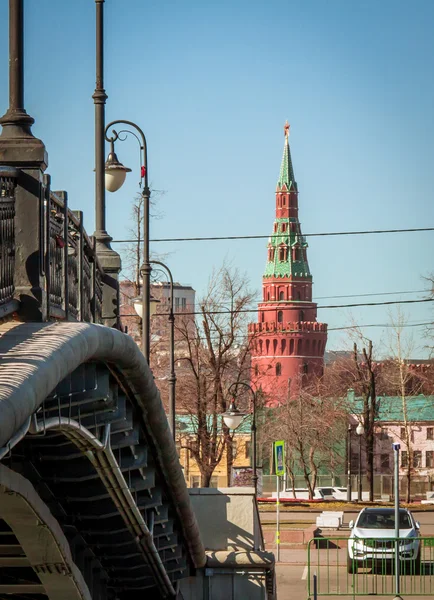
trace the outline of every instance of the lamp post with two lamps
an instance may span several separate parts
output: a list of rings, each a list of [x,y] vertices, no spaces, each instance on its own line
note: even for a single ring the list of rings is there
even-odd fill
[[[360,421],[356,429],[356,433],[359,437],[359,461],[358,468],[359,466],[358,473],[358,502],[362,502],[362,437],[365,431],[364,428],[363,423]]]
[[[252,406],[253,410],[252,415],[251,431],[252,453],[252,466],[253,476],[252,476],[255,492],[255,497],[257,494],[257,484],[258,480],[257,471],[257,461],[256,434],[257,430],[256,425],[256,407],[257,395],[249,384],[242,382],[233,382],[228,389],[228,394],[230,394],[232,389],[235,388],[235,393],[232,397],[228,410],[222,414],[225,423],[228,428],[234,430],[240,425],[242,418],[247,415],[241,412],[236,405],[236,391],[238,386],[243,386],[251,392],[253,401]]]

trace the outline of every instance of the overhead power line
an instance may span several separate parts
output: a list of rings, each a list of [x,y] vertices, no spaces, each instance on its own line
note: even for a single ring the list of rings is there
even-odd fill
[[[430,227],[426,228],[414,228],[400,229],[378,230],[354,231],[326,232],[299,234],[300,236],[307,237],[343,236],[381,234],[406,233],[434,231],[434,227]],[[150,239],[150,242],[154,243],[165,242],[181,242],[204,241],[217,241],[263,239],[267,239],[276,237],[280,238],[283,234],[271,234],[267,235],[250,235],[228,236],[195,237],[185,238],[162,238]],[[125,240],[112,240],[111,243],[138,243],[140,240],[134,239],[129,239]],[[142,243],[143,239],[139,242]]]
[[[382,306],[389,305],[433,302],[434,298],[428,298],[426,299],[393,301],[365,303],[358,303],[338,305],[318,305],[317,309],[336,309],[360,307],[375,306]],[[259,309],[241,309],[233,311],[228,309],[226,310],[204,310],[206,314],[226,314],[234,313],[238,314],[243,313],[257,313]],[[178,314],[187,316],[194,315],[203,315],[201,311],[184,311]],[[298,306],[292,306],[286,307],[286,310],[301,310],[307,308],[305,303]],[[280,308],[263,308],[260,312],[275,312],[277,313]],[[167,316],[167,313],[155,313],[155,316]],[[285,308],[284,304],[281,309]]]

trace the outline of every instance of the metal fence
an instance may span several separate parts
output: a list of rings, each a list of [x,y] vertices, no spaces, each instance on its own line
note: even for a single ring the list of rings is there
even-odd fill
[[[434,596],[434,538],[369,538],[356,540],[346,537],[335,537],[331,538],[315,538],[309,541],[307,550],[308,558],[308,597],[312,598],[314,594],[314,578],[316,577],[316,597],[324,596],[333,597],[349,597],[375,595],[380,596],[395,596],[394,560],[396,543],[399,542],[400,564],[400,593],[406,596]],[[350,544],[353,556],[350,559],[349,546]]]

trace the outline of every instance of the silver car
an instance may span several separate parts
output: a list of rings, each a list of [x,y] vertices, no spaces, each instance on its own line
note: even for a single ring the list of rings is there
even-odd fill
[[[394,561],[395,553],[395,512],[393,508],[364,508],[357,517],[356,522],[350,521],[349,526],[351,530],[348,545],[347,565],[349,573],[357,573],[358,568],[373,568],[380,564],[386,566]],[[421,550],[419,535],[420,526],[408,509],[399,509],[399,536],[401,540],[399,546],[400,563],[408,564],[410,573],[415,574],[420,572]]]

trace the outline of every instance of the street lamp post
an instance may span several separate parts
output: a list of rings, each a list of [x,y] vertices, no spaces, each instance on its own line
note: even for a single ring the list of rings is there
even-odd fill
[[[351,436],[352,428],[351,424],[348,425],[347,440],[347,501],[351,503],[352,497],[352,492],[351,469]]]
[[[362,502],[362,437],[364,433],[364,429],[363,425],[360,421],[356,429],[356,433],[359,437],[359,463],[358,468],[359,466],[358,481],[358,502]]]
[[[150,263],[162,267],[167,273],[169,278],[170,284],[169,315],[168,319],[170,324],[169,340],[170,352],[170,360],[169,367],[170,371],[169,376],[169,423],[171,428],[173,439],[175,439],[176,423],[175,424],[176,408],[176,401],[175,390],[176,384],[175,361],[175,338],[174,333],[175,317],[173,309],[174,300],[173,295],[173,278],[170,270],[163,262],[151,260]]]
[[[229,387],[228,391],[229,395],[233,387],[235,390],[235,394],[238,386],[245,386],[252,394],[252,409],[253,407],[251,430],[252,456],[252,464],[253,478],[252,476],[255,492],[255,497],[257,494],[257,484],[258,480],[257,471],[257,452],[256,435],[257,431],[256,424],[256,402],[257,396],[255,392],[249,384],[242,382],[234,382]],[[225,413],[222,414],[226,425],[231,429],[236,429],[240,423],[243,415],[236,406],[235,401],[235,397],[233,397],[229,410]],[[237,416],[237,422],[234,422],[234,411]]]
[[[110,143],[111,147],[105,166],[105,181],[106,189],[111,192],[117,191],[125,181],[126,173],[132,171],[120,163],[114,151],[114,143],[119,139],[119,133],[114,130],[112,130],[112,136],[108,137],[107,133],[110,128],[118,124],[124,125],[134,128],[138,133],[140,137],[141,143],[140,149],[143,154],[143,157],[141,177],[144,178],[144,186],[142,191],[143,205],[143,264],[141,268],[143,278],[142,293],[143,319],[142,317],[142,351],[148,363],[150,362],[150,281],[151,267],[149,257],[149,219],[150,191],[148,181],[147,146],[146,138],[141,128],[131,121],[123,120],[115,120],[108,124],[105,129],[104,135],[106,140]],[[120,133],[134,133],[127,130]]]

